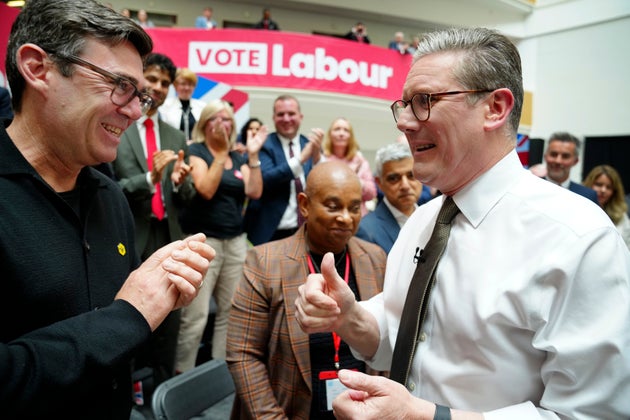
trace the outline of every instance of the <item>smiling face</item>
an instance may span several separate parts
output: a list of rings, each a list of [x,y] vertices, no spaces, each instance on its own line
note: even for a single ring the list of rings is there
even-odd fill
[[[439,97],[431,102],[430,117],[427,121],[420,122],[413,114],[410,106],[406,107],[398,119],[397,128],[406,135],[414,160],[414,173],[421,182],[436,188],[446,194],[454,193],[478,176],[487,166],[491,156],[497,153],[496,149],[499,145],[485,138],[491,135],[484,128],[485,119],[488,111],[487,100],[482,98],[473,104],[468,103],[466,94]],[[403,90],[403,100],[410,100],[415,93],[433,93],[451,91],[468,90],[453,79],[451,71],[458,63],[460,58],[458,53],[433,53],[423,57],[414,63],[407,77]]]
[[[74,65],[72,77],[63,77],[57,70],[53,71],[54,76],[50,100],[54,102],[47,108],[54,109],[54,115],[47,116],[43,110],[42,117],[49,121],[49,135],[56,140],[48,144],[51,153],[59,157],[68,166],[85,166],[114,161],[121,134],[142,115],[138,98],[134,98],[130,103],[122,107],[113,104],[110,98],[114,86],[112,82],[101,75],[85,67]],[[137,84],[140,91],[145,87],[142,73],[142,61],[136,49],[129,43],[121,43],[113,48],[89,39],[81,58],[114,74],[126,77]]]
[[[547,177],[556,183],[560,184],[566,181],[570,175],[571,168],[577,164],[579,160],[576,151],[576,147],[574,143],[567,141],[563,141],[551,139],[544,157],[545,159],[547,170]]]
[[[307,240],[310,249],[315,252],[321,254],[328,252],[339,253],[344,249],[350,239],[357,231],[361,217],[361,186],[358,178],[347,165],[337,162],[325,162],[315,166],[309,175],[305,192],[298,195],[299,208],[306,220]]]
[[[144,70],[144,76],[148,92],[153,99],[154,103],[153,108],[146,114],[152,115],[157,111],[158,107],[162,105],[167,97],[169,88],[172,82],[170,74],[167,70],[155,65],[151,65]]]
[[[274,104],[273,120],[277,133],[286,138],[293,139],[298,134],[303,116],[300,111],[298,103],[293,99],[279,99]]]

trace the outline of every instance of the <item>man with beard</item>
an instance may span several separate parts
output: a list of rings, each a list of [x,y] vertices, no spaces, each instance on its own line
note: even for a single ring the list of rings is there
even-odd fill
[[[144,75],[147,92],[153,100],[153,105],[147,113],[127,129],[122,135],[117,157],[113,164],[115,175],[129,203],[134,217],[135,225],[136,249],[143,260],[166,243],[183,238],[183,234],[178,219],[178,209],[190,201],[195,193],[189,173],[191,168],[187,163],[187,146],[184,133],[169,125],[158,118],[158,107],[164,103],[169,87],[175,78],[176,68],[171,59],[162,54],[150,53],[144,61]],[[153,385],[155,386],[174,375],[174,362],[179,324],[180,312],[174,310],[154,333],[151,344],[147,346],[145,357],[137,359],[136,369],[146,365],[153,368]]]

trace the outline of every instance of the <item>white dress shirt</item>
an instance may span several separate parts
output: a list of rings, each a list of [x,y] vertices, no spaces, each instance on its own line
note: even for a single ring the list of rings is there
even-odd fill
[[[447,247],[439,264],[425,323],[421,331],[407,386],[413,395],[454,408],[485,412],[485,420],[504,419],[572,418],[581,419],[617,419],[630,418],[630,253],[608,217],[592,202],[567,190],[562,190],[522,168],[517,155],[514,151],[453,197],[461,212],[454,219]],[[361,303],[377,318],[382,341],[370,365],[379,370],[389,370],[406,293],[415,269],[413,258],[417,247],[423,248],[431,235],[443,197],[420,206],[403,227],[389,255],[383,293]]]
[[[295,178],[300,178],[303,186],[306,186],[303,167],[300,161],[301,151],[300,136],[298,133],[292,140],[279,135],[278,136],[282,146],[285,157],[292,172]],[[278,225],[277,229],[289,229],[298,227],[298,219],[297,212],[299,211],[297,203],[297,195],[295,186],[295,182],[290,182],[290,193],[287,207]],[[289,143],[292,143],[294,157],[290,157]]]
[[[181,101],[178,97],[170,97],[165,100],[162,106],[159,107],[158,111],[162,120],[177,129],[180,129],[181,125],[181,120],[183,112]],[[190,101],[190,111],[194,117],[195,121],[199,121],[200,115],[207,103],[199,99],[191,98]]]

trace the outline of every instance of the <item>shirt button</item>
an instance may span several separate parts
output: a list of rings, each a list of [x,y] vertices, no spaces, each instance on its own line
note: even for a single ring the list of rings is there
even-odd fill
[[[419,336],[419,341],[423,342],[426,341],[427,337],[426,333],[422,332]]]
[[[409,381],[407,387],[410,392],[413,392],[415,389],[415,383],[411,381]]]

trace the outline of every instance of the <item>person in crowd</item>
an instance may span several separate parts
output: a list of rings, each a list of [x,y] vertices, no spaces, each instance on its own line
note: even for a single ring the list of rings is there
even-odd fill
[[[625,199],[625,192],[622,180],[620,175],[616,169],[609,165],[598,165],[591,170],[583,182],[584,185],[595,190],[597,194],[599,204],[610,218],[623,238],[627,246],[630,248],[630,219],[627,214],[628,210],[628,206]]]
[[[346,282],[357,300],[370,298],[381,291],[386,259],[384,252],[377,246],[354,237],[361,217],[361,187],[358,177],[347,165],[337,162],[324,162],[312,169],[308,177],[305,191],[299,194],[299,207],[305,219],[304,225],[291,237],[257,246],[248,251],[243,275],[235,293],[229,323],[227,362],[235,382],[236,396],[231,418],[253,419],[266,418],[334,419],[331,409],[332,400],[327,390],[334,382],[339,368],[366,371],[365,364],[352,356],[346,343],[337,339],[336,335],[328,333],[307,334],[301,331],[295,319],[293,302],[297,296],[298,287],[309,273],[319,272],[323,255],[331,251],[335,257],[335,267]]]
[[[203,101],[192,97],[198,81],[197,75],[191,70],[187,68],[177,68],[173,85],[176,93],[175,97],[167,98],[159,109],[160,117],[167,123],[174,127],[179,129],[184,132],[188,144],[192,138],[192,131],[195,123],[199,118],[200,114],[206,103]]]
[[[128,200],[134,219],[136,249],[142,260],[146,260],[157,249],[172,241],[182,239],[184,235],[178,220],[179,211],[189,204],[196,192],[189,175],[188,152],[184,134],[161,120],[158,115],[158,108],[163,104],[171,84],[175,77],[176,69],[171,59],[163,54],[151,53],[144,59],[144,75],[146,90],[151,97],[153,106],[121,135],[117,156],[113,163],[114,175]],[[153,340],[147,347],[146,352],[137,359],[136,369],[147,366],[153,369],[153,383],[155,387],[175,374],[175,357],[180,311],[173,311],[154,334]]]
[[[408,50],[407,50],[409,54],[414,54],[417,49],[420,42],[420,36],[416,35],[412,37],[412,41],[410,45],[409,46]]]
[[[308,276],[295,301],[297,321],[307,333],[334,331],[351,346],[354,355],[367,361],[373,369],[389,369],[389,380],[343,369],[337,376],[348,389],[337,397],[332,406],[337,419],[362,418],[482,419],[629,418],[630,409],[630,310],[630,253],[608,217],[596,205],[567,190],[559,188],[524,169],[515,150],[523,98],[521,62],[517,47],[506,37],[493,30],[481,28],[457,28],[425,34],[403,86],[402,98],[391,105],[398,129],[406,134],[414,159],[415,178],[440,190],[443,195],[419,207],[404,225],[388,257],[383,293],[365,302],[357,302],[344,280],[335,272],[333,255],[324,256],[321,274]]]
[[[120,10],[120,14],[125,17],[131,19],[131,13],[129,9],[127,8],[123,8]]]
[[[375,210],[362,218],[356,236],[379,245],[388,254],[396,239],[401,228],[415,210],[422,190],[422,185],[413,175],[413,157],[407,144],[393,143],[382,147],[377,151],[375,159],[376,171],[375,181],[379,188],[384,194],[384,198],[377,206]]]
[[[572,181],[570,177],[571,168],[579,162],[579,156],[581,143],[579,139],[573,135],[567,132],[556,132],[551,135],[548,141],[546,150],[544,154],[544,158],[546,166],[546,179],[560,186],[585,197],[598,204],[597,193],[592,189]]]
[[[370,40],[367,34],[367,29],[365,25],[361,22],[357,22],[351,29],[349,32],[345,34],[344,38],[350,40],[362,43],[370,44]]]
[[[246,145],[249,138],[255,136],[259,129],[262,127],[263,123],[261,120],[255,117],[252,117],[242,126],[234,144],[234,150],[235,150],[241,153],[246,153]]]
[[[409,54],[409,43],[405,40],[405,36],[403,32],[399,31],[395,33],[394,38],[388,45],[388,49],[396,51],[403,55],[405,54]]]
[[[261,20],[254,24],[253,29],[277,30],[281,30],[279,26],[272,18],[270,9],[266,8],[262,12],[262,16]]]
[[[213,18],[213,9],[210,7],[205,7],[202,11],[201,15],[196,17],[195,24],[195,28],[211,30],[217,28],[218,26],[217,22]]]
[[[3,418],[129,419],[132,405],[131,360],[170,312],[193,300],[214,253],[201,234],[164,246],[139,266],[132,218],[126,199],[115,183],[91,167],[114,159],[120,135],[151,104],[152,98],[143,93],[142,57],[153,49],[150,37],[129,20],[94,0],[30,0],[15,19],[7,48],[6,65],[15,116],[8,128],[0,124],[0,253],[3,262],[0,337],[0,403]]]
[[[369,163],[360,151],[359,145],[355,137],[353,128],[349,121],[345,118],[340,117],[333,120],[327,132],[322,145],[322,152],[327,160],[345,162],[359,177],[362,188],[362,216],[365,216],[369,212],[366,202],[372,201],[376,196],[376,186]]]
[[[198,298],[182,312],[177,349],[177,371],[184,372],[195,367],[198,350],[208,318],[212,295],[217,305],[212,341],[212,358],[225,360],[227,325],[232,298],[236,285],[242,274],[247,246],[242,217],[244,201],[246,197],[253,199],[259,198],[263,190],[259,152],[267,137],[267,128],[263,126],[248,142],[246,157],[231,149],[235,136],[235,123],[232,107],[224,100],[214,100],[205,107],[194,130],[193,137],[194,142],[190,147],[193,181],[198,193],[194,200],[181,214],[182,227],[185,233],[202,232],[206,234],[208,244],[216,250],[217,256],[208,271]]]
[[[152,20],[149,19],[148,14],[145,9],[141,9],[137,11],[136,23],[139,25],[143,28],[151,28],[155,27],[155,25]]]
[[[9,119],[13,118],[13,112],[11,106],[11,97],[10,93],[8,89],[0,86],[0,119]]]
[[[276,131],[270,134],[260,153],[264,187],[261,199],[249,201],[245,217],[245,228],[251,243],[256,245],[290,236],[297,230],[302,220],[298,213],[297,196],[303,189],[305,179],[312,167],[321,160],[320,150],[324,132],[321,128],[313,128],[308,138],[298,132],[303,118],[298,99],[290,95],[281,95],[274,100],[273,109],[273,120]]]

